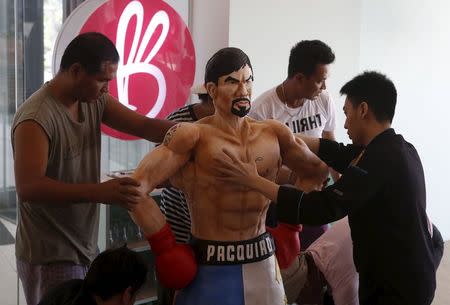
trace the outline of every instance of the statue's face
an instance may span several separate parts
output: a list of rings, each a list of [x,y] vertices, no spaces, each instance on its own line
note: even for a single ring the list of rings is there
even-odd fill
[[[252,91],[253,79],[253,74],[251,69],[247,64],[243,67],[227,75],[219,77],[217,85],[210,83],[210,94],[213,98],[216,109],[219,111],[231,113],[240,117],[244,117],[250,110],[251,104],[250,100]]]

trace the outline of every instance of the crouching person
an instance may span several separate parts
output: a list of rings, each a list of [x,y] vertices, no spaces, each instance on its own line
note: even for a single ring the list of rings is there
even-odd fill
[[[120,248],[106,250],[101,253],[95,258],[90,267],[84,280],[80,279],[74,279],[64,282],[50,290],[44,296],[38,305],[103,305],[107,304],[112,305],[130,305],[134,304],[137,292],[144,284],[148,271],[147,265],[138,254],[124,246]]]

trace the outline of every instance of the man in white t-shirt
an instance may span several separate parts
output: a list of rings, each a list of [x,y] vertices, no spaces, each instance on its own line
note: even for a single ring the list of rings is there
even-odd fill
[[[296,134],[301,133],[308,136],[315,137],[334,138],[335,120],[335,109],[334,104],[327,91],[321,91],[313,100],[305,98],[295,104],[300,105],[296,108],[292,108],[280,99],[276,89],[282,85],[280,85],[265,92],[261,95],[253,102],[251,111],[248,116],[258,120],[274,119],[284,123]]]
[[[335,140],[334,130],[335,126],[335,111],[334,104],[329,95],[325,90],[328,73],[328,66],[334,62],[335,56],[330,47],[321,41],[317,40],[303,40],[296,44],[291,50],[289,58],[288,74],[286,79],[280,84],[264,93],[254,100],[249,116],[257,120],[274,119],[285,124],[296,134],[301,134],[313,137]],[[316,227],[304,226],[301,236],[302,248],[306,248],[326,230],[327,225]],[[297,178],[285,167],[280,173],[278,179],[279,184],[295,184]],[[267,225],[274,225],[270,209]],[[331,170],[333,179],[335,180],[340,176]]]
[[[249,116],[258,120],[273,119],[284,123],[292,130],[294,134],[299,133],[313,137],[321,137],[334,139],[335,119],[335,112],[334,105],[329,95],[325,90],[329,64],[334,62],[335,56],[330,47],[324,43],[318,40],[303,40],[296,44],[291,50],[289,59],[288,74],[287,78],[282,83],[271,89],[265,92],[253,101],[251,110]]]

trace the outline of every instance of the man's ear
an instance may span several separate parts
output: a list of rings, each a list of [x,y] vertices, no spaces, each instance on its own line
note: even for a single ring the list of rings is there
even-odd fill
[[[133,293],[133,290],[131,286],[129,286],[123,291],[122,296],[122,304],[127,305],[131,305],[134,303],[136,294],[137,293]]]
[[[68,70],[70,75],[74,77],[78,77],[84,70],[84,68],[79,63],[75,63],[71,65]]]
[[[360,111],[360,116],[363,118],[367,118],[369,111],[369,107],[367,103],[367,102],[362,101],[364,102],[360,103],[359,107],[358,108],[359,113]]]
[[[307,77],[302,73],[298,72],[299,73],[294,74],[294,79],[298,81],[301,85]]]
[[[214,100],[216,99],[217,91],[217,85],[213,82],[208,82],[206,85],[206,89],[211,98]]]

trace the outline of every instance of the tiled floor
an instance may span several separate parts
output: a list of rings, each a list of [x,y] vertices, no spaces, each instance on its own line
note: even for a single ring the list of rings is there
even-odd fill
[[[18,285],[18,280],[16,271],[14,251],[14,244],[0,246],[0,305],[26,305],[22,290],[21,289],[21,285]],[[437,288],[435,298],[432,305],[450,305],[450,241],[447,241],[445,247],[444,256],[439,267],[437,275]],[[15,237],[15,225],[10,222],[0,218],[0,222],[4,224],[8,231]],[[20,290],[18,294],[17,287],[20,286]],[[17,297],[19,297],[19,302],[17,302]]]
[[[25,305],[24,296],[21,288],[19,294],[19,298],[20,303],[18,303],[18,292],[17,288],[22,285],[18,285],[18,280],[15,262],[14,249],[14,244],[7,245],[0,245],[0,272],[1,276],[0,285],[0,305]],[[15,236],[15,225],[10,222],[0,218],[0,221],[13,236]]]
[[[437,272],[437,288],[434,300],[432,305],[450,305],[450,241],[447,241],[445,244],[444,256],[443,257]]]

